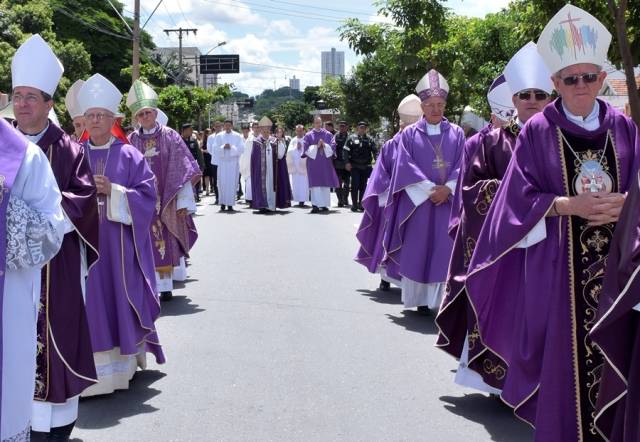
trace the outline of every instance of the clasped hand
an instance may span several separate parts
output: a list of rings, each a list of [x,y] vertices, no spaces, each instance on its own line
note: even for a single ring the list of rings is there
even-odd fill
[[[432,203],[437,206],[446,203],[451,193],[451,189],[445,185],[438,185],[433,188],[433,192],[429,198]]]
[[[625,200],[625,195],[620,193],[594,192],[596,193],[584,193],[574,197],[568,198],[565,203],[566,210],[561,209],[557,212],[561,215],[565,214],[578,216],[588,221],[590,226],[597,226],[615,222],[618,220],[621,211]]]
[[[96,184],[97,193],[99,194],[106,195],[110,195],[111,193],[111,183],[109,179],[105,176],[103,175],[94,175],[95,184]]]

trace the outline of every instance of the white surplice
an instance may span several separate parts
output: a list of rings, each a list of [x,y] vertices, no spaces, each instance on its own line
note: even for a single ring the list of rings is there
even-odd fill
[[[40,266],[6,271],[4,286],[3,318],[2,402],[0,440],[28,440],[35,383],[36,359],[36,333],[37,309],[39,304],[41,269],[45,262]],[[49,222],[59,236],[58,250],[61,244],[65,229],[65,221],[61,205],[61,195],[47,158],[37,145],[30,142],[10,194],[20,198],[32,209],[41,213]]]
[[[303,150],[303,137],[293,137],[289,144],[287,159],[287,164],[291,179],[293,201],[301,202],[303,203],[309,200],[309,185],[306,166],[306,158],[302,158]]]
[[[242,135],[234,131],[227,132],[223,131],[216,135],[214,139],[213,146],[218,163],[217,177],[218,187],[218,197],[220,205],[231,206],[235,205],[238,188],[239,174],[240,167],[239,162],[240,157],[243,153],[245,144]],[[225,149],[225,144],[229,144],[231,148]]]

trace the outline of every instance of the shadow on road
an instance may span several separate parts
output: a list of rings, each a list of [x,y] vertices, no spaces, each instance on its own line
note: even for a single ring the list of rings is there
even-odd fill
[[[394,323],[398,325],[403,326],[406,330],[429,335],[438,333],[438,330],[434,322],[434,318],[433,313],[430,317],[411,310],[405,310],[400,314],[403,316],[396,316],[387,314],[387,317]]]
[[[78,428],[87,429],[101,429],[113,427],[119,424],[122,419],[142,414],[155,412],[159,409],[145,403],[152,398],[158,395],[161,391],[150,386],[167,375],[157,370],[144,370],[136,373],[128,390],[118,391],[110,395],[81,399],[79,407],[79,417],[77,421]]]
[[[386,292],[379,290],[358,289],[357,292],[363,295],[368,297],[375,302],[383,304],[396,305],[402,304],[401,297],[401,292],[399,288],[391,288],[391,290]]]
[[[168,316],[182,316],[196,314],[205,311],[205,309],[200,308],[198,304],[192,304],[192,300],[186,296],[174,296],[170,301],[161,303],[161,317]]]
[[[533,440],[533,430],[526,424],[518,420],[513,414],[512,410],[498,399],[490,398],[485,395],[477,393],[465,395],[461,397],[447,396],[440,397],[440,400],[445,403],[444,408],[457,415],[469,420],[483,425],[494,441],[507,442],[527,442]]]

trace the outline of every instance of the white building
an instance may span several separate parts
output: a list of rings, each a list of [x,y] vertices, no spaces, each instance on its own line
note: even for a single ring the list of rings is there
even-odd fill
[[[345,74],[345,57],[343,51],[337,51],[334,47],[329,51],[323,51],[321,54],[321,68],[322,84],[324,84],[327,77],[334,77],[339,76],[343,77]]]
[[[289,79],[289,86],[291,90],[295,90],[299,91],[301,90],[300,85],[300,79],[296,78],[294,74],[293,78]]]

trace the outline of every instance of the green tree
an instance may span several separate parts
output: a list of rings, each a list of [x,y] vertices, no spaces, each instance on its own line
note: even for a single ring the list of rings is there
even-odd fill
[[[190,122],[202,127],[204,122],[212,105],[227,98],[231,95],[231,91],[227,85],[221,85],[214,88],[207,89],[199,87],[195,87],[181,88],[175,85],[171,85],[166,87],[159,92],[159,101],[158,106],[168,115],[172,127],[179,127],[184,123]]]
[[[313,108],[308,104],[302,101],[296,100],[292,100],[282,103],[267,114],[270,118],[275,120],[279,124],[289,130],[293,130],[297,124],[301,124],[306,125],[312,122],[312,116],[310,112]]]
[[[318,92],[319,92],[320,86],[306,86],[303,93],[303,98],[304,102],[313,106],[315,106],[315,102],[320,99]]]

